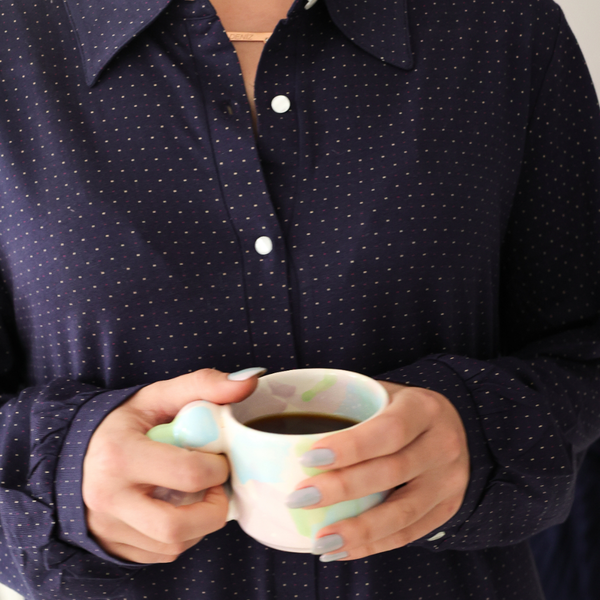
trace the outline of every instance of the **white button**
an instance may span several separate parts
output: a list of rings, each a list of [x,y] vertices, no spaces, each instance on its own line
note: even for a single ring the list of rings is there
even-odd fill
[[[267,236],[260,236],[255,242],[255,249],[258,254],[263,255],[268,255],[273,249],[273,244],[271,239]]]
[[[316,4],[317,0],[308,0],[308,1],[305,6],[306,11]]]
[[[273,98],[271,102],[271,107],[275,113],[284,113],[288,111],[291,106],[291,102],[286,96],[282,95],[278,95]]]
[[[427,539],[427,541],[431,542],[436,541],[444,537],[446,532],[442,531],[440,532],[439,532],[433,536]]]

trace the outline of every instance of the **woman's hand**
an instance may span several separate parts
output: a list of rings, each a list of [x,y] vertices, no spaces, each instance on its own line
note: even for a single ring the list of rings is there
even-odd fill
[[[390,395],[390,405],[381,415],[357,428],[334,434],[316,443],[303,458],[303,464],[328,470],[302,482],[301,487],[290,496],[290,506],[317,508],[387,490],[393,490],[383,503],[354,518],[338,522],[319,531],[313,552],[321,555],[323,561],[357,559],[403,546],[439,528],[459,510],[465,494],[470,477],[470,462],[465,431],[459,414],[447,398],[433,391],[382,382]]]
[[[183,406],[192,401],[202,399],[221,404],[239,401],[251,394],[256,386],[259,369],[251,369],[235,373],[232,380],[223,372],[207,369],[150,385],[140,390],[103,420],[91,438],[84,461],[82,490],[87,512],[88,527],[99,544],[109,553],[117,557],[140,563],[170,562],[207,535],[225,525],[228,502],[222,486],[229,476],[228,463],[224,456],[192,451],[149,440],[146,434],[152,426],[171,421]],[[157,486],[192,493],[207,489],[203,502],[177,507],[152,496]]]

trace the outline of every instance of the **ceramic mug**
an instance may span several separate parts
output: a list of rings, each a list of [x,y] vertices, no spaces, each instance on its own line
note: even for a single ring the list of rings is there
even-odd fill
[[[259,417],[284,413],[323,413],[351,419],[356,422],[355,427],[381,413],[388,404],[388,394],[379,382],[363,375],[341,370],[316,368],[277,372],[260,378],[255,393],[238,404],[219,405],[204,401],[193,402],[185,406],[171,423],[157,426],[148,432],[150,438],[182,447],[227,455],[231,466],[231,494],[229,520],[235,519],[246,533],[263,544],[279,550],[294,552],[310,552],[316,533],[326,525],[355,516],[381,502],[386,496],[385,492],[316,509],[293,509],[286,506],[286,499],[300,481],[318,473],[320,469],[301,466],[299,459],[315,442],[332,433],[308,434],[267,433],[243,425]],[[164,499],[174,500],[169,491],[162,490]]]

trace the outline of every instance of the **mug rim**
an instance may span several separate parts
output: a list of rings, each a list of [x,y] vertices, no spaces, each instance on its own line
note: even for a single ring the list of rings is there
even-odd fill
[[[235,408],[252,397],[251,395],[240,403],[234,404],[230,404],[223,406],[225,415],[234,425],[242,428],[246,432],[252,432],[252,435],[256,434],[261,436],[265,435],[289,438],[305,438],[311,436],[322,436],[353,429],[378,416],[386,409],[389,404],[389,395],[379,380],[360,373],[343,369],[339,369],[324,367],[309,367],[305,368],[288,369],[274,372],[260,377],[259,382],[259,386],[264,379],[264,381],[284,373],[292,375],[293,373],[310,371],[314,373],[317,372],[329,372],[346,375],[369,383],[376,390],[380,405],[374,413],[365,419],[343,429],[328,431],[317,434],[291,434],[268,432],[258,430],[248,426],[237,418],[234,413]],[[290,414],[304,414],[309,413],[318,414],[335,415],[335,413],[328,412],[308,411],[290,411]],[[255,418],[273,415],[281,413],[266,413]]]

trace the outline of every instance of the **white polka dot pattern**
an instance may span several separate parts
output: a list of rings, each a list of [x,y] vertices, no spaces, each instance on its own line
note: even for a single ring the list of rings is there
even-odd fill
[[[548,0],[477,1],[320,0],[305,10],[305,0],[298,2],[266,43],[257,80],[258,138],[254,134],[237,57],[211,6],[203,0],[64,1],[8,0],[0,9],[4,43],[0,45],[0,376],[2,399],[0,475],[0,581],[35,599],[326,599],[542,600],[526,543],[529,536],[565,517],[578,458],[600,431],[597,331],[591,325],[599,314],[599,108],[580,54],[559,9]],[[206,366],[231,371],[254,365],[277,369],[329,365],[441,391],[455,404],[465,422],[472,462],[471,482],[461,511],[441,527],[404,548],[354,562],[322,564],[314,557],[267,550],[230,523],[168,565],[130,565],[108,556],[87,533],[81,489],[81,465],[89,437],[103,417],[141,385]],[[273,109],[273,98],[287,98],[286,111]]]

